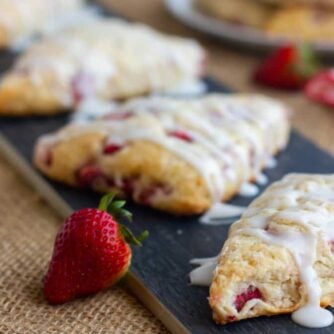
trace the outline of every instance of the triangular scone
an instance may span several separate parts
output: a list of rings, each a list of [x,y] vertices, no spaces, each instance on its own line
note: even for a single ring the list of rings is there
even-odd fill
[[[253,27],[262,28],[268,20],[268,19],[273,12],[276,7],[270,6],[264,4],[259,1],[249,0],[232,0],[234,1],[226,0],[196,0],[195,2],[198,9],[209,15],[225,21],[229,21],[233,23],[238,23],[242,25],[252,26]]]
[[[49,37],[31,46],[18,59],[11,70],[6,73],[0,83],[0,114],[16,115],[33,114],[49,114],[64,111],[73,107],[82,97],[93,96],[102,99],[124,99],[134,96],[167,90],[192,82],[202,73],[205,55],[203,49],[194,41],[186,39],[164,35],[144,25],[130,23],[117,19],[99,18],[80,25],[63,30],[55,36]]]
[[[60,21],[65,13],[78,9],[84,4],[84,0],[22,0],[18,1],[8,0],[0,0],[0,48],[14,46],[19,43],[35,34],[43,33],[50,23],[54,25],[55,20]]]
[[[99,119],[84,123],[72,123],[54,134],[43,136],[36,145],[34,161],[37,167],[48,176],[56,180],[75,186],[87,186],[99,191],[109,191],[116,188],[120,192],[131,197],[137,202],[177,214],[193,214],[205,212],[214,203],[229,199],[238,192],[244,182],[257,179],[262,169],[266,167],[270,157],[285,147],[290,133],[286,107],[273,99],[255,95],[235,95],[213,94],[204,97],[189,99],[154,97],[134,100],[121,105],[110,105],[109,113]]]
[[[272,185],[252,203],[239,220],[231,226],[228,238],[220,255],[211,286],[209,299],[215,321],[222,324],[248,318],[294,312],[293,319],[300,324],[310,327],[320,327],[331,324],[332,316],[318,306],[334,305],[334,255],[333,251],[334,229],[334,175],[290,174]]]
[[[333,7],[334,3],[333,1],[331,10],[325,7],[317,6],[288,6],[276,11],[275,13],[267,23],[265,28],[268,35],[285,37],[283,38],[298,39],[313,41],[332,42],[334,38],[334,16]]]

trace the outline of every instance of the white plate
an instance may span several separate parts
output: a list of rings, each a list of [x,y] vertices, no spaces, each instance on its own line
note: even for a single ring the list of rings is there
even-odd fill
[[[260,30],[249,27],[242,26],[213,18],[198,11],[194,5],[194,0],[165,0],[165,4],[168,10],[177,18],[185,24],[191,27],[206,33],[237,44],[257,49],[265,50],[275,48],[290,40],[282,38],[270,37]],[[315,42],[311,44],[317,52],[324,55],[334,55],[334,44],[326,42]]]

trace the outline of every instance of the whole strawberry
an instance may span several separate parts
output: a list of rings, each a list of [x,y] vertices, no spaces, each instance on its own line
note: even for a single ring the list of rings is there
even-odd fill
[[[44,277],[43,288],[46,299],[52,304],[61,304],[74,298],[95,293],[110,286],[120,279],[128,270],[131,263],[132,252],[129,243],[141,246],[141,241],[147,237],[148,231],[143,232],[139,237],[135,237],[125,226],[116,221],[122,216],[131,219],[131,214],[123,208],[125,201],[114,201],[114,194],[104,195],[98,209],[92,208],[81,209],[70,215],[65,221],[56,238],[53,253],[46,276]]]
[[[319,73],[309,80],[306,84],[304,88],[304,92],[309,99],[316,102],[320,103],[329,107],[334,108],[334,69],[332,68]]]
[[[312,50],[308,45],[303,44],[298,46],[292,45],[285,45],[277,50],[262,63],[256,71],[254,77],[257,82],[270,87],[291,90],[296,90],[301,88],[309,78],[313,76],[319,69],[318,63]]]

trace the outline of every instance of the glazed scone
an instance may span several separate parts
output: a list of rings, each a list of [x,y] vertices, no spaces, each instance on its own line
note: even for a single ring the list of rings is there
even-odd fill
[[[212,282],[209,301],[212,308],[215,321],[222,324],[249,318],[295,312],[292,316],[293,320],[302,325],[309,327],[320,327],[328,325],[332,322],[332,315],[319,307],[334,306],[334,255],[333,251],[334,229],[334,175],[290,174],[272,185],[250,205],[239,220],[231,226],[228,238],[219,257]]]
[[[19,41],[29,37],[34,34],[39,33],[43,30],[48,23],[58,20],[66,13],[70,11],[76,10],[83,6],[84,2],[83,0],[0,0],[0,48],[8,47],[11,46]]]
[[[268,22],[265,29],[270,35],[310,41],[334,41],[334,11],[323,8],[308,6],[294,6],[277,10]]]
[[[266,23],[269,15],[271,15],[273,9],[269,6],[265,5],[253,0],[232,0],[234,1],[226,0],[197,0],[195,4],[201,11],[219,19],[229,21],[238,24],[256,27],[260,28]]]
[[[209,209],[213,203],[227,200],[237,193],[244,182],[255,179],[270,157],[286,146],[289,133],[289,125],[286,107],[278,102],[266,97],[254,95],[235,95],[213,94],[193,99],[183,99],[160,97],[136,99],[122,105],[110,106],[110,113],[99,119],[87,122],[73,123],[53,134],[44,136],[37,142],[34,158],[35,165],[50,178],[74,186],[89,187],[102,192],[117,190],[120,195],[132,197],[134,201],[176,214],[188,215],[201,213]]]
[[[290,1],[271,1],[237,0],[233,1],[225,0],[197,0],[196,5],[201,11],[219,19],[239,24],[256,28],[264,32],[268,36],[295,40],[318,41],[332,41],[334,38],[334,1]],[[333,8],[323,5],[327,5],[331,4]]]
[[[155,92],[163,91],[196,79],[202,74],[205,55],[204,51],[195,41],[181,38],[163,35],[144,25],[129,23],[116,19],[101,18],[91,21],[84,25],[72,27],[34,44],[21,55],[13,67],[3,77],[0,83],[0,114],[13,115],[39,114],[44,115],[65,111],[73,107],[76,102],[84,96],[95,96],[102,99],[124,99],[134,96]]]

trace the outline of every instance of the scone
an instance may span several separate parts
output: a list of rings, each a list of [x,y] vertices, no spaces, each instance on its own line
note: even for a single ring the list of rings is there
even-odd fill
[[[279,8],[267,23],[266,30],[269,35],[311,41],[334,41],[334,10],[330,10],[323,8],[308,6],[292,6],[280,9]]]
[[[102,18],[97,20],[93,20],[82,26],[76,26],[65,30],[56,35],[45,39],[33,45],[20,56],[15,64],[3,77],[0,83],[0,115],[18,115],[37,114],[46,115],[65,111],[74,106],[77,101],[84,97],[93,96],[103,99],[125,99],[133,96],[166,90],[186,82],[193,81],[203,72],[204,51],[195,41],[161,34],[144,25],[128,23],[117,19]]]
[[[121,195],[131,197],[136,202],[169,212],[182,215],[199,214],[207,210],[215,203],[229,199],[238,192],[243,183],[254,179],[266,165],[270,157],[286,146],[289,133],[289,123],[286,107],[273,99],[255,95],[235,95],[213,94],[207,96],[191,99],[181,99],[162,97],[154,97],[134,100],[119,106],[110,106],[110,112],[102,118],[88,122],[72,123],[55,133],[41,137],[36,144],[34,159],[35,165],[46,175],[55,180],[79,187],[89,187],[97,191],[105,192],[115,190]]]
[[[295,40],[312,41],[332,41],[334,38],[334,0],[322,1],[312,1],[302,0],[298,1],[252,0],[236,0],[232,1],[226,0],[197,0],[196,5],[200,10],[219,19],[256,28],[269,36]]]
[[[50,21],[61,20],[61,18],[66,12],[78,9],[84,4],[84,0],[22,0],[18,1],[8,0],[0,0],[0,48],[9,47],[21,40],[28,38],[32,35],[41,32]]]
[[[214,272],[209,301],[212,308],[215,321],[222,324],[249,318],[295,312],[292,316],[293,320],[306,327],[323,327],[332,323],[333,318],[330,312],[319,307],[334,306],[334,255],[333,251],[334,229],[334,175],[290,174],[272,185],[250,205],[239,220],[231,226],[228,238],[219,257],[218,264]]]
[[[237,24],[250,26],[259,28],[263,27],[267,20],[269,15],[271,15],[273,8],[260,2],[252,0],[232,0],[234,1],[226,0],[197,0],[195,3],[198,8],[205,13],[206,13],[219,19],[229,21]]]

